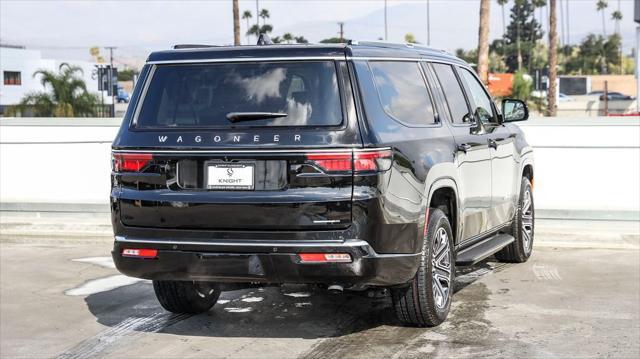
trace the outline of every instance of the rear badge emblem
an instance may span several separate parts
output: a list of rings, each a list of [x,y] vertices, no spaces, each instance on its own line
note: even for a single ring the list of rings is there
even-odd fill
[[[227,168],[227,170],[226,171],[228,176],[231,177],[233,176],[234,172],[232,168]]]

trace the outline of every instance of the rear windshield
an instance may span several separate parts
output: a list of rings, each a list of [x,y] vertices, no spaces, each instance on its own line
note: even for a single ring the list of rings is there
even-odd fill
[[[331,61],[319,62],[294,62],[172,65],[158,65],[153,74],[137,118],[137,127],[233,127],[240,126],[334,126],[342,123],[342,114],[335,63]],[[272,118],[260,118],[261,113],[272,114]],[[228,119],[229,114],[236,114],[234,123]]]

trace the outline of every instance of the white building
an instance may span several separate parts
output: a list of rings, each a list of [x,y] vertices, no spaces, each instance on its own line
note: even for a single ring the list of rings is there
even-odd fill
[[[42,69],[57,72],[60,64],[65,63],[80,67],[83,72],[82,77],[87,87],[87,90],[100,96],[100,91],[98,91],[98,80],[96,66],[98,64],[87,61],[71,60],[43,59],[40,51],[28,49],[16,46],[0,45],[0,114],[4,112],[3,110],[5,106],[18,104],[27,93],[36,92],[40,92],[46,90],[40,82],[40,76],[32,76],[36,71]],[[104,104],[111,104],[111,97],[107,96],[105,91],[104,98]]]

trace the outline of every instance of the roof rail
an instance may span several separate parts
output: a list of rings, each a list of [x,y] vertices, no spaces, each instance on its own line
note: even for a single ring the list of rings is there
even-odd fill
[[[216,45],[194,44],[177,44],[172,47],[174,49],[191,49],[202,48],[219,47]]]

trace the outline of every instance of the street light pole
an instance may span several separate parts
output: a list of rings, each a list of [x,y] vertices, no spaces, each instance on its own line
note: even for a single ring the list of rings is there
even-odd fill
[[[384,40],[387,41],[388,41],[388,37],[387,18],[387,0],[385,0],[384,3]]]
[[[109,50],[110,63],[109,74],[108,73],[109,79],[108,83],[110,87],[109,87],[108,91],[112,92],[111,93],[111,101],[112,99],[111,108],[111,116],[115,118],[115,94],[113,90],[114,85],[113,80],[113,50],[117,48],[113,46],[108,46],[104,48]],[[116,88],[117,86],[117,80],[116,82]]]

